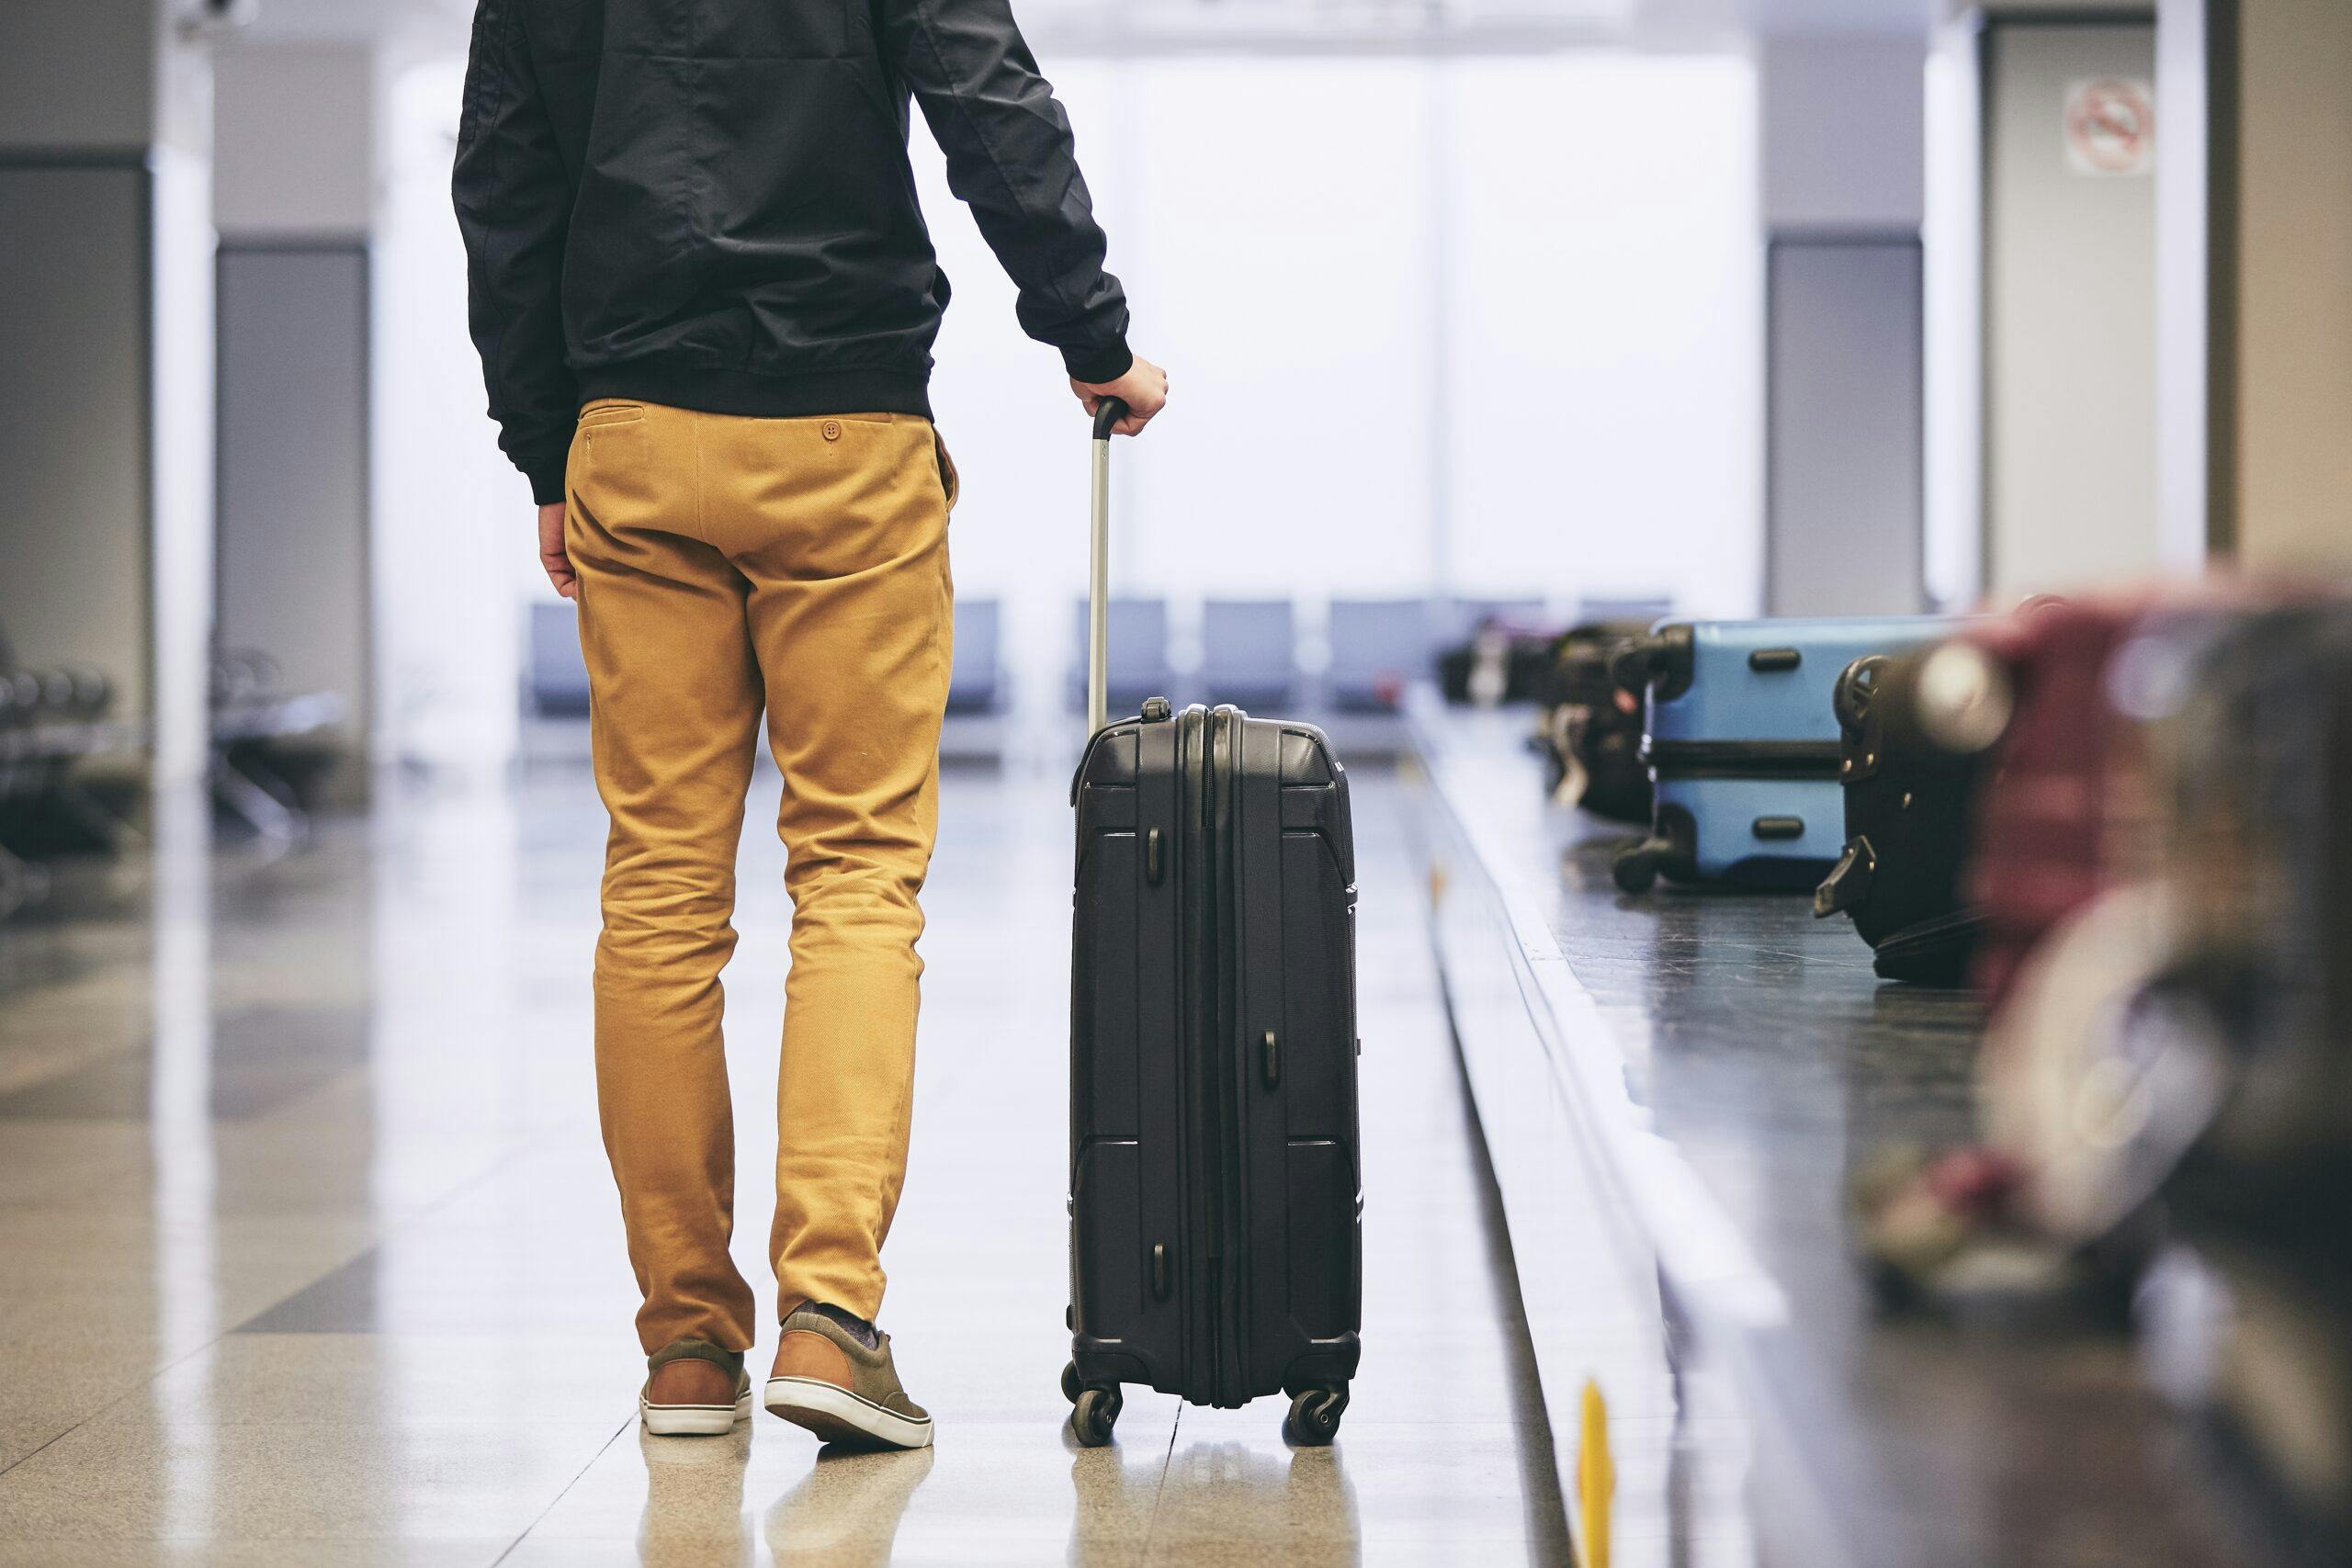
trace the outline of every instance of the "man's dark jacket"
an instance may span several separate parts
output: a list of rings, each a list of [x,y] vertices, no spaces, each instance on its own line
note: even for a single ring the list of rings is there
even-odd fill
[[[455,172],[456,205],[470,258],[471,319],[503,446],[544,504],[562,500],[565,459],[582,403],[608,396],[754,417],[879,411],[927,415],[930,354],[949,294],[919,209],[907,148],[910,93],[946,156],[949,180],[1019,288],[1018,318],[1030,335],[1060,349],[1071,377],[1097,383],[1127,370],[1126,305],[1075,161],[1069,122],[1015,27],[1007,0],[479,0]]]

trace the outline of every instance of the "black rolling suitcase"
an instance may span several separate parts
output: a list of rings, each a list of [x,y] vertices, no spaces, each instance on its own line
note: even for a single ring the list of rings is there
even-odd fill
[[[1612,663],[1623,646],[1646,635],[1647,623],[1599,621],[1578,624],[1555,640],[1538,697],[1543,705],[1537,738],[1544,757],[1546,794],[1560,805],[1579,807],[1599,817],[1648,826],[1654,812],[1653,788],[1647,763],[1643,760],[1644,716],[1640,700],[1615,682]]]
[[[1284,1433],[1295,1443],[1328,1444],[1337,1430],[1359,1356],[1362,1269],[1353,956],[1354,862],[1347,781],[1323,734],[1313,727],[1151,700],[1138,717],[1105,722],[1107,470],[1111,426],[1125,411],[1107,403],[1096,419],[1088,747],[1077,771],[1069,1185],[1072,1360],[1062,1378],[1077,1440],[1091,1447],[1109,1441],[1125,1383],[1145,1384],[1199,1404],[1230,1408],[1277,1392],[1293,1396]]]
[[[1948,987],[1962,986],[1984,924],[1981,912],[1968,907],[1962,894],[1977,791],[1990,741],[2007,721],[2007,695],[1986,655],[1962,639],[1894,655],[1868,655],[1850,663],[1838,677],[1832,702],[1841,730],[1839,767],[1847,840],[1842,856],[1815,893],[1815,913],[1823,919],[1844,911],[1875,953],[1874,970],[1882,978]]]

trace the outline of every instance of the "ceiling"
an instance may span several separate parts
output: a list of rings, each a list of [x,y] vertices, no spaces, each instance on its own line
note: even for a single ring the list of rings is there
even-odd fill
[[[1038,39],[1080,48],[1281,47],[1425,46],[1434,39],[1454,44],[1614,42],[1767,32],[1925,30],[1951,10],[1952,0],[1015,0],[1028,30]],[[412,45],[463,47],[474,0],[257,0],[252,36],[264,40],[394,39]]]

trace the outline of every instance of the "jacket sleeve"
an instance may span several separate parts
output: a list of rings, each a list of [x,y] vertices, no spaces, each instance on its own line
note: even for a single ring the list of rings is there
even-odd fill
[[[1114,380],[1133,362],[1125,340],[1128,308],[1119,279],[1103,270],[1107,246],[1077,163],[1070,124],[1021,35],[1007,0],[876,0],[883,50],[911,90],[945,156],[950,186],[973,210],[983,235],[1019,289],[1017,315],[1027,334],[1061,350],[1069,376],[1089,384]]]
[[[528,61],[516,0],[479,0],[462,107],[454,176],[455,204],[469,258],[469,317],[472,336],[483,360],[491,415],[502,428],[501,446],[528,479],[538,504],[564,500],[564,472],[579,409],[578,383],[568,365],[560,293],[574,192]]]

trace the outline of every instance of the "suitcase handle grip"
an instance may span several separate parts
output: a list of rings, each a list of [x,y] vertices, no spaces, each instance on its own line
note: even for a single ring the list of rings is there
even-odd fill
[[[1088,715],[1090,738],[1108,727],[1108,648],[1109,453],[1114,426],[1131,412],[1124,400],[1107,396],[1099,400],[1093,421],[1093,430],[1088,643]]]

